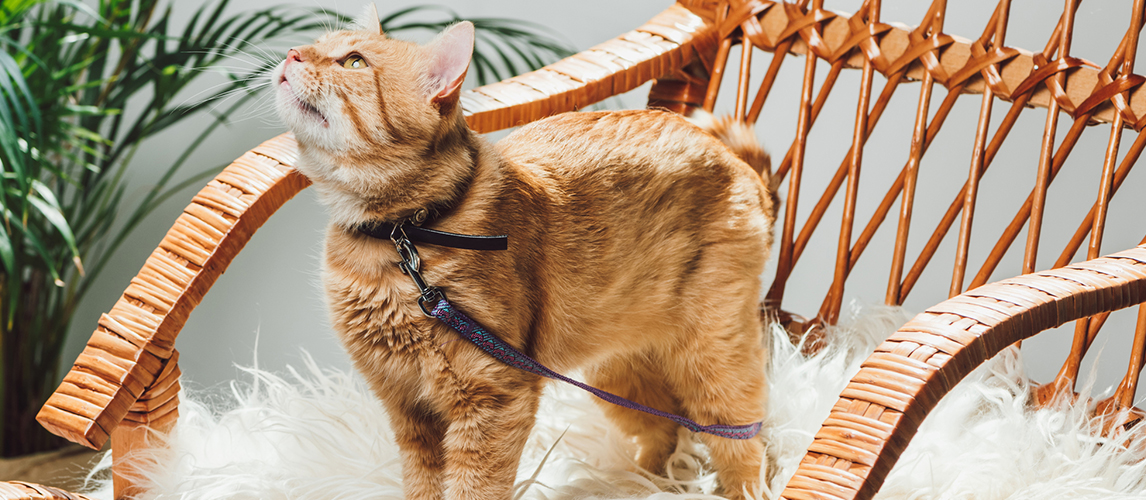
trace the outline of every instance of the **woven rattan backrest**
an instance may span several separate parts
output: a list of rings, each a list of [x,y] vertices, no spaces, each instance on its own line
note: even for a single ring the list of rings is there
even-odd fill
[[[976,38],[968,40],[943,33],[946,11],[967,6],[935,0],[914,29],[880,22],[881,1],[868,0],[851,16],[826,10],[821,0],[784,3],[759,0],[735,0],[693,7],[706,9],[723,36],[712,64],[677,76],[695,87],[707,79],[704,92],[691,88],[672,96],[655,88],[650,102],[683,111],[693,106],[713,110],[725,73],[736,74],[736,92],[726,106],[749,122],[757,121],[783,63],[798,60],[804,65],[798,117],[787,125],[795,128],[795,138],[774,171],[786,185],[783,220],[778,224],[778,268],[766,301],[785,319],[784,298],[791,276],[817,230],[823,232],[830,204],[842,202],[833,279],[811,321],[791,321],[797,331],[838,320],[847,280],[884,222],[897,225],[884,301],[890,305],[901,305],[928,267],[949,265],[933,259],[944,238],[957,238],[954,262],[950,263],[949,297],[986,283],[1027,227],[1022,268],[1003,271],[1003,277],[1035,271],[1049,187],[1085,131],[1108,137],[1105,154],[1089,161],[1101,165],[1091,185],[1077,191],[1096,200],[1055,262],[1055,268],[1068,264],[1087,240],[1087,259],[1099,257],[1112,199],[1146,147],[1146,135],[1139,134],[1120,156],[1122,131],[1139,132],[1146,124],[1146,95],[1140,86],[1146,78],[1133,73],[1144,2],[1136,0],[1124,17],[1106,22],[1126,34],[1103,68],[1069,55],[1078,0],[1066,1],[1057,25],[1042,51],[1034,54],[1005,44],[1011,15],[1010,0],[1000,0]],[[1037,176],[1013,193],[1030,192],[980,267],[972,268],[967,255],[973,233],[979,239],[996,237],[974,232],[974,216],[985,205],[993,218],[1000,213],[979,197],[980,182],[1024,111],[1046,117],[1041,147],[1029,149],[1039,157]],[[931,162],[931,169],[966,168],[965,183],[936,227],[912,227],[920,167],[928,163],[925,154],[960,98],[978,100],[979,116],[969,154],[961,159],[939,158]],[[864,189],[887,189],[871,218],[857,221],[856,209],[866,142],[876,129],[893,95],[918,80],[918,102],[910,139],[910,155],[890,186],[863,185]],[[843,69],[859,69],[858,105],[853,115],[828,119],[854,122],[850,148],[809,214],[800,213],[802,196],[814,195],[802,182],[805,172],[826,167],[806,161],[808,149],[821,146],[809,139],[831,92],[857,92],[835,86]],[[1107,317],[1080,320],[1071,353],[1054,386],[1072,389],[1080,361]],[[1124,388],[1115,398],[1128,405],[1141,362],[1141,355],[1132,360]],[[751,76],[752,58],[761,51],[772,53],[766,74],[755,84]],[[928,241],[913,261],[907,253],[909,236]],[[1146,346],[1146,324],[1138,323],[1137,347]],[[946,97],[932,110],[937,84],[946,88]],[[996,125],[992,121],[994,106],[1005,106],[1006,114]],[[873,97],[873,80],[878,72],[886,82]],[[868,168],[889,168],[878,154]],[[733,45],[741,45],[739,61],[729,61]],[[829,68],[818,84],[817,75],[825,64]],[[826,266],[826,262],[802,262],[810,266]],[[889,217],[899,200],[898,217]],[[933,205],[947,200],[927,200]],[[824,285],[800,283],[801,287]]]
[[[784,498],[871,498],[928,411],[959,379],[1007,345],[1078,317],[1069,356],[1055,380],[1038,391],[1040,401],[1073,390],[1081,360],[1111,311],[1141,301],[1142,247],[1110,260],[1068,266],[1084,241],[1089,241],[1084,261],[1100,256],[1112,199],[1146,147],[1146,96],[1133,66],[1143,19],[1143,1],[1135,0],[1122,17],[1102,20],[1104,27],[1126,33],[1102,67],[1070,55],[1078,0],[1064,1],[1059,20],[1041,52],[1032,53],[1006,45],[1008,25],[1012,18],[1010,0],[999,0],[977,37],[967,40],[943,33],[947,10],[973,6],[934,0],[914,29],[882,24],[880,0],[867,0],[851,16],[825,10],[823,0],[787,3],[752,0],[730,0],[707,12],[722,35],[713,64],[676,75],[678,93],[654,90],[649,102],[682,111],[697,107],[713,110],[726,73],[736,74],[735,92],[722,107],[755,124],[785,61],[803,59],[803,72],[796,120],[784,120],[796,134],[774,173],[786,182],[785,209],[778,238],[779,267],[766,299],[770,308],[798,332],[838,320],[847,280],[885,222],[897,220],[883,301],[898,306],[916,289],[926,269],[947,266],[934,258],[945,237],[955,238],[955,254],[947,273],[951,300],[928,309],[878,348],[843,393],[785,491]],[[1021,268],[1001,271],[1003,276],[1035,272],[1048,206],[1047,190],[1086,131],[1107,138],[1105,151],[1087,162],[1101,166],[1083,191],[1094,202],[1053,264],[1056,269],[984,287],[1026,227]],[[1038,157],[1037,174],[1024,186],[1010,186],[1010,192],[1026,198],[1001,235],[975,233],[975,213],[1000,217],[998,200],[981,199],[981,181],[1025,111],[1043,117],[1042,141],[1030,154]],[[862,185],[886,193],[870,218],[858,220],[856,209],[867,145],[896,91],[920,81],[906,160],[891,186]],[[832,279],[812,320],[799,321],[783,311],[786,288],[824,285],[789,281],[818,228],[822,233],[832,204],[842,204]],[[908,254],[921,166],[966,169],[962,188],[952,200],[928,198],[925,204],[947,207],[937,226],[915,228],[927,241],[913,261]],[[826,166],[808,161],[809,152],[824,145],[813,140],[817,120],[854,123],[849,146],[823,191],[806,193],[805,174]],[[931,159],[924,157],[960,98],[975,99],[980,110],[967,157]],[[1099,403],[1099,411],[1114,412],[1131,407],[1146,345],[1146,310],[1140,306],[1129,368],[1113,397]],[[820,116],[832,91],[859,93],[854,115]],[[976,270],[969,259],[972,235],[994,246]],[[763,78],[751,78],[752,59],[762,51],[772,53]],[[858,89],[836,88],[843,69],[859,69]],[[866,163],[869,168],[888,168],[878,150]],[[809,214],[799,197],[820,194]],[[937,83],[947,90],[937,107],[933,101]],[[1125,130],[1134,140],[1124,152],[1120,143]],[[882,75],[883,87],[873,96],[875,73]],[[1007,110],[1001,121],[992,112],[997,105]],[[739,61],[730,61],[734,45],[740,45]],[[1105,421],[1108,428],[1127,422],[1121,418]],[[1122,216],[1139,220],[1141,207]],[[871,296],[873,283],[852,283],[868,288],[862,293]],[[805,260],[802,265],[820,267],[828,263]],[[899,217],[888,217],[899,199]]]

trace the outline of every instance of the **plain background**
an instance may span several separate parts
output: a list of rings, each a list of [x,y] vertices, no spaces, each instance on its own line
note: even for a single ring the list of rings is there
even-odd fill
[[[310,190],[290,202],[260,230],[196,310],[177,341],[185,385],[193,388],[216,387],[242,376],[236,366],[253,364],[276,372],[300,363],[304,349],[324,367],[349,369],[349,362],[328,326],[318,272],[325,213]],[[668,0],[494,1],[442,0],[464,17],[512,17],[542,24],[580,51],[637,27],[671,4]],[[1033,185],[1046,111],[1041,109],[1026,109],[983,181],[973,235],[968,282]],[[970,94],[961,98],[922,163],[912,233],[907,254],[910,265],[966,178],[981,98]],[[1090,126],[1051,188],[1038,268],[1050,266],[1095,199],[1109,125]],[[74,318],[62,370],[78,355],[102,311],[108,310],[198,188],[193,187],[155,212],[121,249]],[[857,237],[907,158],[912,123],[920,86],[916,83],[902,83],[865,151],[854,233]],[[797,221],[799,228],[850,146],[860,72],[845,70],[811,136]],[[831,282],[843,195],[834,202],[788,284],[785,309],[814,316]],[[284,131],[266,97],[216,132],[190,163],[199,169],[225,164],[261,142]],[[1125,31],[1131,0],[1085,1],[1079,11],[1072,54],[1104,65]],[[788,58],[756,128],[777,166],[794,137],[803,58]],[[851,304],[882,304],[899,208],[898,202],[847,282],[845,316]],[[1146,232],[1142,219],[1144,174],[1133,172],[1115,200],[1103,247],[1104,254],[1135,246]],[[146,143],[132,163],[130,195],[137,200],[188,141],[188,131],[208,122],[201,116]],[[1125,370],[1133,327],[1134,309],[1114,315],[1087,358],[1099,373],[1099,387],[1114,385]],[[1013,5],[1007,45],[1041,51],[1062,9],[1059,1],[1015,0]],[[904,307],[917,313],[947,297],[958,221]],[[1067,354],[1072,324],[1024,343],[1028,372],[1038,381],[1049,381]],[[951,2],[945,32],[977,38],[995,5],[991,1]],[[925,1],[885,1],[882,19],[916,25],[928,8]],[[1020,273],[1024,231],[991,280],[997,280]],[[648,85],[607,103],[608,107],[644,107]],[[357,14],[363,2],[341,0],[309,4]],[[772,55],[758,51],[754,57],[753,84],[760,80]],[[825,7],[850,13],[860,6],[859,0],[827,1]],[[172,2],[176,13],[185,20],[202,1]],[[717,111],[730,111],[733,78],[728,78]],[[270,0],[248,0],[231,6],[232,11],[272,6]],[[383,15],[416,2],[378,2]],[[1010,104],[995,102],[992,131]],[[946,92],[936,85],[931,108],[933,114]],[[1066,114],[1060,116],[1059,140],[1072,123]],[[877,96],[885,80],[877,73],[872,93]],[[220,80],[209,77],[188,98]],[[1132,131],[1123,137],[1123,154],[1136,136]],[[821,81],[828,68],[822,62],[816,74]],[[786,181],[780,197],[787,199]],[[1085,258],[1085,246],[1075,260]],[[730,60],[739,60],[735,47]],[[771,268],[763,279],[770,284]]]

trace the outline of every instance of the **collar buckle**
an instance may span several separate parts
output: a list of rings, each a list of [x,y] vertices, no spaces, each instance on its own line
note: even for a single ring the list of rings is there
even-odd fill
[[[441,301],[445,299],[445,294],[440,288],[428,285],[420,272],[421,259],[414,244],[407,236],[403,228],[406,220],[394,225],[390,237],[394,244],[400,259],[397,265],[403,274],[410,276],[419,293],[418,304],[423,313],[429,317],[433,317],[430,310]]]

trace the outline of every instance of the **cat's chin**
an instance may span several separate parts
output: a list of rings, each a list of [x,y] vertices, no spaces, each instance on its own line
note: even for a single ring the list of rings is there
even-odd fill
[[[330,124],[324,114],[315,106],[300,97],[293,90],[288,80],[284,76],[279,79],[279,96],[278,96],[280,115],[285,121],[289,121],[306,126],[317,124],[329,129]]]

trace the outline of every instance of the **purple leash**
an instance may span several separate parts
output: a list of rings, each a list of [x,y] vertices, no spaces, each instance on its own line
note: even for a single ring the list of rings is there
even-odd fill
[[[702,432],[732,439],[748,439],[757,435],[762,426],[761,422],[745,425],[702,425],[681,416],[654,409],[570,378],[555,372],[505,342],[453,307],[443,295],[430,314],[445,323],[479,348],[500,361],[519,369],[541,376],[566,382],[582,389],[610,403],[672,420],[694,432]]]
[[[627,408],[640,411],[671,420],[694,432],[701,432],[732,439],[750,439],[758,434],[762,426],[762,422],[743,425],[702,425],[684,417],[648,407],[557,373],[511,346],[454,307],[447,299],[443,291],[437,287],[427,285],[420,273],[420,259],[413,244],[403,228],[404,221],[392,226],[389,236],[394,243],[401,259],[398,265],[403,272],[411,277],[420,291],[419,306],[426,315],[438,319],[460,334],[480,349],[502,362],[514,367],[540,376],[558,380],[574,385],[610,403]],[[460,241],[469,238],[481,238],[485,240],[508,240],[504,235],[495,237],[460,235],[442,232]],[[372,237],[381,238],[378,231],[372,228],[368,231],[360,227],[359,231]]]

